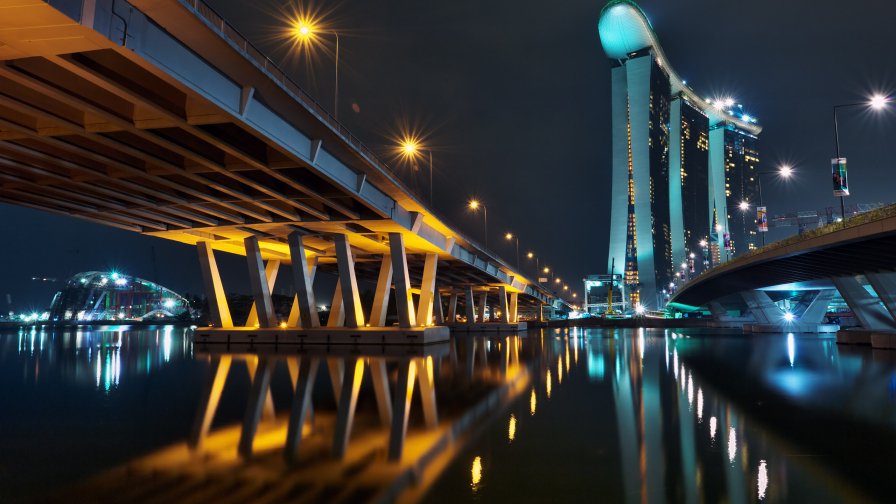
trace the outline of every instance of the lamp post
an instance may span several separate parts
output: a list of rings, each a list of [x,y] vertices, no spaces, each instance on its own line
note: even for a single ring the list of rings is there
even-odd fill
[[[487,207],[476,199],[473,199],[468,202],[468,207],[475,212],[480,208],[483,210],[484,222],[484,245],[487,250],[488,248],[488,239],[487,216]]]
[[[411,161],[414,161],[420,153],[422,147],[418,141],[411,137],[407,136],[401,141],[400,150],[402,155]],[[429,202],[432,207],[433,203],[433,157],[431,149],[427,149],[427,152],[429,160]]]
[[[519,272],[520,268],[519,243],[519,237],[512,234],[513,233],[507,232],[504,239],[511,240],[515,240],[516,244],[516,263],[517,269]]]
[[[539,260],[537,256],[537,255],[530,251],[530,252],[527,253],[527,258],[531,260],[531,259],[535,259],[536,264],[536,268],[535,270],[537,275],[540,269],[539,264]]]
[[[869,107],[875,110],[881,110],[891,101],[890,97],[878,94],[876,94],[864,102],[860,102],[835,105],[833,109],[834,137],[835,143],[835,158],[840,159],[839,127],[838,124],[838,110],[844,108],[858,107],[861,106]],[[845,211],[844,196],[840,195],[841,217],[844,222],[846,218]]]
[[[338,120],[339,73],[339,47],[340,45],[338,32],[334,30],[321,30],[312,19],[303,17],[294,21],[291,32],[293,37],[301,43],[309,43],[315,41],[319,33],[323,32],[332,34],[335,39],[335,73],[334,96],[334,107],[333,112],[335,120]]]
[[[761,175],[776,174],[781,178],[787,180],[793,175],[793,168],[789,165],[785,164],[780,166],[777,171],[763,171],[757,172],[758,191],[759,201],[759,206],[764,208],[762,188],[762,179]],[[765,246],[765,236],[764,232],[760,232],[762,236],[762,246]],[[766,217],[768,214],[766,209],[766,211]]]

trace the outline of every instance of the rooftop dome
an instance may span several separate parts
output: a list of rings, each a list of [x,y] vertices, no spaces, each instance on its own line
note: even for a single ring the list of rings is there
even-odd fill
[[[628,0],[613,0],[606,5],[601,12],[598,27],[600,39],[604,50],[608,57],[612,59],[625,59],[629,54],[656,45],[656,39],[647,17],[637,4]]]

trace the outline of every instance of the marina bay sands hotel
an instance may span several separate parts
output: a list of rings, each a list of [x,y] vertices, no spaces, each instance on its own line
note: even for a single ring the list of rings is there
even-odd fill
[[[612,62],[612,186],[609,267],[623,274],[631,306],[661,307],[678,274],[689,276],[757,246],[758,163],[758,135],[761,129],[755,118],[745,113],[742,107],[729,97],[705,98],[695,92],[671,67],[644,12],[631,0],[613,0],[603,8],[599,22],[599,36],[606,55]]]

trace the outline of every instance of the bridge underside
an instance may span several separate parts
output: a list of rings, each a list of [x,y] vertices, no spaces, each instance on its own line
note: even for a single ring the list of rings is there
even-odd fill
[[[535,306],[547,300],[547,295],[499,260],[470,243],[431,214],[363,145],[247,44],[239,45],[239,39],[224,22],[213,26],[212,14],[173,0],[136,0],[128,3],[99,0],[84,3],[82,12],[61,12],[46,2],[35,0],[0,1],[0,202],[48,211],[193,245],[205,242],[214,250],[246,255],[245,239],[256,238],[261,260],[292,262],[287,237],[295,232],[303,237],[304,252],[324,269],[336,269],[336,240],[346,239],[359,277],[377,279],[382,257],[390,252],[390,235],[401,234],[410,282],[422,283],[428,255],[438,257],[437,286],[484,289],[502,288],[520,295],[520,304]]]

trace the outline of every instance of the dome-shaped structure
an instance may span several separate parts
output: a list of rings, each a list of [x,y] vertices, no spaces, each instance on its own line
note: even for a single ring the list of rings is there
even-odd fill
[[[153,282],[115,272],[104,272],[91,271],[76,274],[67,280],[63,289],[54,296],[50,309],[49,321],[90,321],[129,320],[136,321],[191,316],[192,311],[187,300],[173,291]]]
[[[604,50],[608,57],[612,59],[626,59],[628,55],[654,45],[656,40],[651,26],[646,16],[637,4],[628,0],[613,0],[606,5],[601,12],[598,26],[600,39]]]

